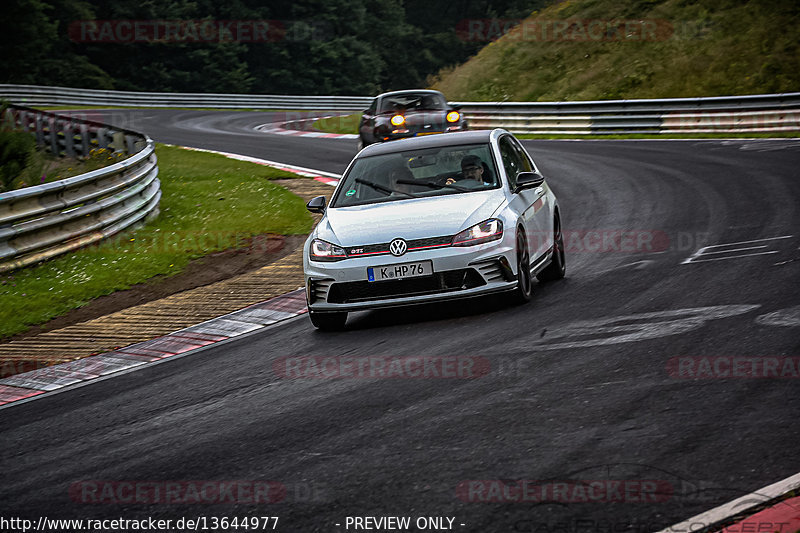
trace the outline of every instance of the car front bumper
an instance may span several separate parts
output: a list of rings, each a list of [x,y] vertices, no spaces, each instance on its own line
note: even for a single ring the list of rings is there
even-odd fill
[[[466,131],[466,125],[456,125],[454,126],[447,126],[446,128],[433,130],[427,129],[413,129],[403,132],[387,132],[381,135],[376,135],[379,141],[383,142],[407,138],[412,138],[422,136],[439,134],[462,131]]]
[[[336,262],[324,262],[310,261],[306,247],[304,262],[306,292],[310,310],[317,312],[351,311],[408,305],[461,298],[511,290],[517,286],[516,266],[516,249],[503,239],[495,242],[471,247],[451,247],[412,252],[400,257],[389,255],[354,258]],[[433,274],[429,276],[371,282],[367,281],[367,269],[371,267],[386,266],[428,260],[432,261]]]

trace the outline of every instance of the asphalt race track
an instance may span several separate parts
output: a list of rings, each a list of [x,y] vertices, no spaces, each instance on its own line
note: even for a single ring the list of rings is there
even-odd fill
[[[63,518],[145,518],[279,516],[277,531],[348,531],[346,517],[397,516],[454,518],[452,529],[465,532],[554,531],[656,531],[800,471],[800,377],[797,373],[800,337],[800,142],[792,140],[530,142],[524,142],[560,199],[567,243],[567,280],[537,287],[532,303],[514,307],[499,296],[449,304],[351,314],[346,332],[327,334],[315,331],[306,317],[180,359],[0,411],[0,515]],[[233,152],[333,172],[342,172],[355,151],[355,140],[288,137],[252,132],[252,127],[275,119],[269,112],[109,111],[108,120],[147,133],[157,141]],[[491,371],[474,377],[286,379],[272,366],[286,357],[458,357],[488,365]],[[286,491],[272,503],[125,503],[118,493],[91,504],[95,481],[120,482],[231,480],[280,483]],[[747,376],[751,357],[778,361],[778,374]],[[533,489],[516,490],[525,479]],[[586,485],[601,491],[587,495]]]

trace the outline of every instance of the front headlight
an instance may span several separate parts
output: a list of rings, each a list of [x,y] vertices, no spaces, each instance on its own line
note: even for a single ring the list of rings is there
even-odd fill
[[[453,246],[470,246],[480,244],[497,240],[502,238],[503,232],[503,227],[502,222],[498,219],[488,219],[457,234],[453,240]]]
[[[340,247],[319,239],[314,239],[311,244],[310,249],[310,259],[317,261],[338,261],[344,259],[347,257],[344,249]]]

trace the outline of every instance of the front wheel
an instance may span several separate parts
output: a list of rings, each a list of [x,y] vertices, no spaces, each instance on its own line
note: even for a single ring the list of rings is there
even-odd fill
[[[553,256],[550,264],[536,276],[542,282],[559,280],[564,278],[566,270],[564,249],[563,234],[560,221],[560,217],[557,213],[554,222],[554,241]]]
[[[319,313],[309,310],[309,316],[312,323],[316,328],[325,331],[338,331],[343,329],[346,322],[348,313],[346,312],[341,312]]]
[[[518,283],[513,295],[513,299],[518,303],[525,303],[531,300],[533,291],[532,286],[532,281],[530,273],[530,257],[524,232],[520,229],[517,234],[517,273]]]

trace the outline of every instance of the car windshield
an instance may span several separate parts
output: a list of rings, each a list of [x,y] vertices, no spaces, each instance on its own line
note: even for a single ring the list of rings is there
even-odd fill
[[[331,203],[331,207],[344,207],[414,198],[468,193],[500,187],[500,184],[489,144],[477,144],[429,148],[358,158],[345,176]]]
[[[383,97],[381,101],[379,113],[403,112],[419,110],[445,110],[447,106],[445,99],[441,95],[432,93],[405,93],[398,95]]]

